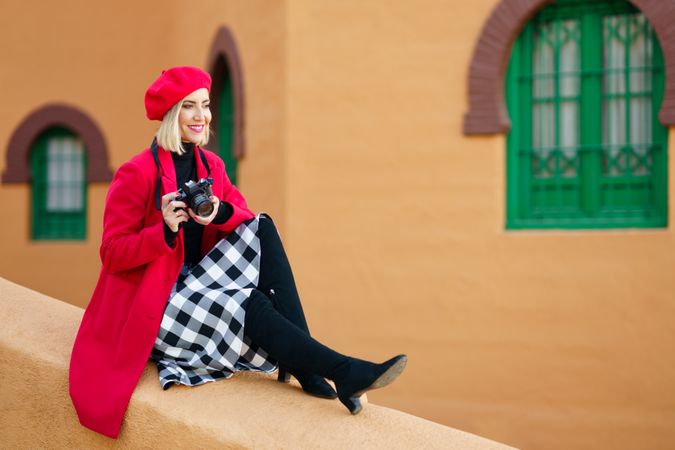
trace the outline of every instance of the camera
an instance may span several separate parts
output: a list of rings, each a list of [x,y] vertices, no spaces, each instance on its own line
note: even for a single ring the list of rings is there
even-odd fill
[[[178,193],[174,200],[185,202],[192,211],[199,216],[203,217],[207,217],[214,211],[214,206],[209,198],[212,194],[212,189],[213,179],[209,177],[207,178],[202,178],[195,182],[191,180],[187,182],[177,191]]]

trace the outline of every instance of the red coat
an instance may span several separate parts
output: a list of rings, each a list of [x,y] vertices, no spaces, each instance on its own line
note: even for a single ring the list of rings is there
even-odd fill
[[[182,229],[179,233],[173,248],[167,245],[164,238],[162,213],[156,207],[157,166],[150,151],[146,149],[119,168],[109,189],[105,207],[102,244],[100,248],[102,267],[98,281],[81,323],[71,356],[69,378],[70,394],[81,424],[109,437],[117,438],[128,403],[147,362],[157,335],[167,300],[182,265],[184,256]],[[203,229],[202,254],[206,254],[218,241],[242,222],[254,216],[247,206],[243,197],[227,178],[223,161],[212,152],[202,150],[206,157],[214,183],[212,187],[214,195],[232,204],[235,214],[223,225],[210,224]],[[159,157],[162,173],[161,182],[163,195],[177,190],[175,170],[170,153],[159,148]],[[207,177],[206,169],[195,150],[197,173],[198,178]]]

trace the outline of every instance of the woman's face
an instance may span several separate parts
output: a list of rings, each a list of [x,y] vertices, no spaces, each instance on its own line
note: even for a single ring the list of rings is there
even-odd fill
[[[181,140],[185,142],[201,143],[205,135],[206,129],[209,125],[211,120],[211,113],[209,107],[209,93],[206,88],[202,88],[195,91],[184,98],[182,106],[180,110],[178,119],[181,136]]]

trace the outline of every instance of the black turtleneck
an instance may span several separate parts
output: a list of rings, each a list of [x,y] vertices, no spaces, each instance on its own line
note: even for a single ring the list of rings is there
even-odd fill
[[[191,265],[197,264],[201,259],[201,243],[203,230],[204,226],[196,222],[190,218],[187,222],[183,223],[184,251],[184,263]],[[175,169],[178,190],[189,180],[197,181],[196,167],[195,162],[195,145],[192,143],[182,143],[185,153],[180,155],[172,152],[171,154]],[[217,224],[225,223],[229,219],[233,213],[232,205],[227,202],[221,200],[218,212],[212,223]],[[166,223],[164,225],[164,234],[166,243],[171,247],[173,247],[177,233],[172,232]]]

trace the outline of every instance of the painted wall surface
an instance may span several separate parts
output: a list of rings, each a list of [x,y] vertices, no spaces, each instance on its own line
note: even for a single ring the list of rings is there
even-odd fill
[[[254,209],[269,211],[280,223],[313,334],[343,353],[381,360],[403,351],[411,357],[403,377],[387,389],[368,394],[372,401],[522,448],[599,449],[667,448],[675,439],[675,358],[670,350],[675,346],[675,279],[670,275],[675,262],[675,236],[672,229],[604,231],[505,231],[505,136],[469,137],[462,135],[469,61],[480,31],[496,0],[340,1],[206,1],[193,8],[177,1],[117,2],[113,5],[71,1],[44,4],[33,0],[4,6],[0,31],[10,45],[1,46],[0,88],[7,103],[0,111],[0,151],[4,154],[11,133],[25,116],[44,104],[56,101],[78,106],[97,122],[108,144],[113,169],[149,143],[155,125],[144,119],[142,93],[163,67],[182,64],[205,66],[213,35],[220,25],[229,25],[238,40],[245,82],[247,156],[240,166],[241,188]],[[0,197],[17,205],[2,224],[0,276],[83,306],[96,281],[105,183],[89,186],[89,239],[83,243],[30,243],[30,191],[26,186],[0,184]]]
[[[675,344],[675,277],[675,236],[671,230],[505,232],[505,144],[503,136],[467,137],[462,134],[462,116],[466,112],[468,68],[474,44],[496,1],[357,1],[325,2],[294,0],[289,7],[288,224],[290,246],[300,282],[318,333],[344,350],[382,359],[399,352],[409,353],[411,364],[400,381],[383,391],[369,395],[375,401],[524,448],[568,449],[573,448],[666,448],[675,441],[675,358],[670,350]]]

